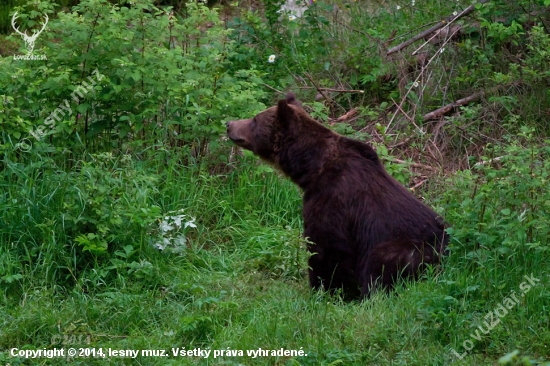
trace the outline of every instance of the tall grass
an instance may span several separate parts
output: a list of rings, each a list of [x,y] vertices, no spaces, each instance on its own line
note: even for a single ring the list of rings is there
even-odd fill
[[[431,191],[428,201],[451,222],[453,238],[451,252],[442,267],[429,271],[422,282],[401,284],[391,295],[378,294],[366,303],[345,303],[337,298],[308,290],[305,243],[300,237],[300,192],[285,178],[245,156],[221,173],[212,174],[205,165],[183,166],[175,156],[162,151],[147,157],[91,155],[70,170],[61,170],[49,159],[35,155],[4,154],[0,179],[0,300],[0,360],[13,365],[25,361],[8,355],[11,348],[93,347],[107,349],[180,349],[244,350],[244,357],[137,357],[140,364],[350,365],[383,364],[440,365],[458,362],[471,365],[490,364],[514,350],[530,355],[532,362],[548,357],[549,332],[548,293],[548,194],[545,188],[548,150],[534,148],[529,151],[512,144],[497,165],[485,164],[474,174],[458,174]],[[183,252],[159,251],[152,246],[162,233],[157,228],[165,215],[181,209],[196,220],[197,229],[188,229]],[[539,280],[493,329],[478,340],[471,336],[494,310],[531,275]],[[270,349],[303,349],[307,357],[246,357],[246,350]],[[90,245],[78,241],[79,236],[91,233],[97,234]],[[105,364],[107,359],[79,359],[86,364]],[[135,361],[110,357],[109,363],[127,364]],[[52,364],[64,364],[67,360],[51,359]],[[100,251],[103,240],[108,248]]]
[[[311,291],[307,282],[307,253],[302,233],[300,192],[289,180],[247,155],[229,163],[221,157],[229,149],[217,136],[223,127],[216,112],[209,118],[213,149],[195,163],[192,152],[163,141],[181,121],[167,121],[156,113],[151,128],[161,126],[167,133],[151,138],[132,136],[129,153],[125,144],[108,145],[100,134],[87,136],[92,146],[119,147],[118,153],[88,154],[78,135],[76,151],[59,138],[59,150],[37,144],[29,151],[13,149],[11,135],[27,136],[27,127],[36,125],[35,106],[28,92],[3,102],[11,109],[6,117],[0,152],[0,363],[15,365],[33,363],[67,364],[66,358],[27,360],[10,356],[10,349],[89,347],[97,349],[165,349],[171,357],[140,357],[136,360],[116,357],[76,359],[82,364],[353,365],[541,364],[550,357],[549,272],[550,195],[548,191],[549,143],[536,143],[533,130],[524,126],[522,115],[540,126],[547,97],[534,93],[545,85],[547,57],[544,51],[549,39],[542,27],[532,29],[528,36],[518,30],[496,43],[501,20],[474,25],[474,36],[440,54],[440,44],[426,47],[438,57],[426,72],[422,93],[404,95],[420,72],[416,60],[402,54],[388,61],[379,45],[391,37],[394,23],[398,32],[393,45],[409,36],[408,31],[454,12],[461,4],[432,1],[409,6],[385,3],[377,9],[366,3],[341,4],[344,11],[335,17],[334,8],[317,2],[299,23],[273,14],[273,25],[265,27],[259,14],[248,13],[236,35],[233,67],[256,64],[270,86],[283,89],[297,80],[304,86],[306,72],[323,87],[361,88],[370,93],[334,95],[332,106],[339,114],[357,106],[370,123],[355,121],[338,126],[353,135],[359,129],[379,142],[383,160],[393,160],[384,145],[399,145],[403,132],[418,133],[403,115],[390,126],[391,99],[403,99],[413,121],[423,113],[485,87],[492,74],[496,85],[504,85],[518,75],[498,53],[518,40],[528,40],[525,62],[508,52],[506,56],[527,66],[520,75],[537,81],[529,103],[495,94],[490,108],[468,106],[447,120],[423,125],[428,133],[415,140],[402,140],[444,166],[437,143],[469,159],[469,150],[485,144],[487,128],[504,144],[489,148],[481,163],[447,177],[430,177],[429,191],[419,192],[450,224],[451,252],[440,267],[429,269],[421,282],[401,282],[391,294],[377,294],[366,302],[343,302],[339,297]],[[171,350],[203,349],[243,351],[245,356],[174,357]],[[239,115],[260,90],[251,85],[248,95],[237,87],[230,96]],[[284,356],[248,357],[245,350],[303,350],[307,355],[295,357]],[[118,87],[122,97],[106,104],[113,110],[98,114],[118,118],[121,104],[129,95],[128,88]],[[388,170],[405,182],[410,174],[402,163],[391,165]],[[38,81],[28,82],[8,71],[5,79],[23,86],[48,85]],[[313,102],[306,106],[319,117],[328,118],[328,106]],[[493,18],[502,10],[486,6],[475,16]],[[277,51],[277,63],[263,65],[257,61]],[[215,168],[207,163],[213,150],[220,154]],[[166,24],[151,41],[154,45],[169,28]],[[121,72],[108,60],[104,71]],[[104,25],[111,29],[111,13],[106,11]],[[113,43],[101,41],[97,45],[112,51]],[[494,131],[492,121],[502,119],[502,128]],[[58,25],[59,35],[68,32],[66,23]],[[497,50],[489,52],[493,65],[481,45]],[[206,66],[204,80],[215,75]],[[216,52],[211,53],[213,64],[219,66]],[[42,101],[46,94],[37,92],[35,101]],[[195,88],[198,102],[206,95]],[[196,137],[189,128],[189,147]],[[159,100],[148,98],[154,111]],[[101,62],[121,56],[105,57],[98,53]],[[190,121],[188,127],[209,127]],[[22,113],[29,117],[24,124],[18,118]],[[167,62],[178,76],[181,69]],[[200,49],[213,51],[206,41]],[[195,31],[202,33],[200,16]],[[28,76],[40,70],[29,66]],[[134,110],[136,103],[127,102],[128,110]],[[132,42],[128,46],[143,57]],[[106,33],[93,33],[102,40]],[[177,143],[184,137],[169,137]],[[512,293],[518,300],[511,305]]]

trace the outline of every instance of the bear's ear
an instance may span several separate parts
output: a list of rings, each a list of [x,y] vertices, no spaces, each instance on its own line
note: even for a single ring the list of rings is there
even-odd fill
[[[290,107],[288,99],[288,95],[286,99],[281,100],[278,102],[277,109],[277,116],[279,121],[284,128],[288,127],[290,122],[294,117],[294,110]]]
[[[288,104],[294,104],[292,103],[296,102],[296,98],[294,93],[292,92],[288,92],[286,96],[286,100]]]
[[[286,100],[288,104],[293,104],[293,105],[301,107],[301,103],[297,100],[295,94],[292,92],[288,92],[286,96]]]

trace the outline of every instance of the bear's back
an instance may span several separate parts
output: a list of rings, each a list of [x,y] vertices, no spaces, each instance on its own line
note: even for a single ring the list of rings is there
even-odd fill
[[[331,162],[330,166],[324,168],[316,183],[308,187],[304,194],[304,220],[321,218],[320,212],[324,211],[328,219],[323,225],[331,225],[345,237],[355,242],[360,247],[372,247],[378,243],[390,240],[403,239],[435,244],[444,236],[444,225],[440,217],[434,211],[419,200],[400,183],[388,174],[373,148],[366,144],[356,140],[340,137],[338,144],[338,158]]]

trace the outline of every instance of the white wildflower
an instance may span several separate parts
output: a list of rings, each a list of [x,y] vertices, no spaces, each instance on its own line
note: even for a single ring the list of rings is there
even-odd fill
[[[174,225],[179,228],[180,226],[181,228],[181,222],[183,217],[185,217],[185,215],[177,215],[179,216],[174,216],[173,219]]]
[[[161,224],[160,223],[160,228],[163,233],[165,233],[174,229],[174,227],[170,225],[169,225],[167,221],[163,220]]]
[[[162,251],[168,250],[174,253],[180,253],[184,251],[188,241],[187,236],[188,228],[197,228],[195,222],[196,218],[183,214],[183,210],[169,212],[168,215],[160,219],[158,230],[160,234],[157,241],[154,243],[154,247]]]
[[[275,60],[276,56],[274,55],[270,55],[268,59],[269,64],[270,63],[273,63]]]
[[[189,227],[196,228],[197,228],[196,224],[194,223],[195,219],[196,218],[192,218],[191,221],[185,222],[184,227],[185,228]]]
[[[187,241],[185,236],[180,235],[174,238],[174,243],[173,243],[175,247],[184,247]]]

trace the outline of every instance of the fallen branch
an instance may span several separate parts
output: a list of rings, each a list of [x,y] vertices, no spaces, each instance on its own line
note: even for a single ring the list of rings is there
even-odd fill
[[[404,164],[408,165],[412,167],[420,168],[432,171],[437,171],[437,169],[430,166],[418,163],[404,161],[399,159],[394,159],[395,162],[400,164]]]
[[[475,164],[474,167],[483,166],[487,164],[491,164],[493,162],[497,162],[501,160],[504,156],[500,156],[495,158],[487,160],[488,161],[482,161]]]
[[[484,96],[486,92],[481,91],[473,94],[465,98],[460,99],[456,101],[446,105],[440,108],[428,113],[423,116],[423,121],[426,121],[438,118],[452,111],[457,107],[463,106],[468,104]]]
[[[428,181],[428,179],[424,179],[426,180],[423,180],[416,184],[412,187],[411,186],[410,190],[413,191],[417,188],[424,184],[424,183]]]
[[[331,92],[344,93],[364,93],[364,90],[348,90],[338,89],[328,88],[324,88],[318,87],[320,88],[306,86],[297,87],[300,89],[314,89]]]
[[[357,115],[358,111],[357,108],[352,108],[352,109],[343,115],[331,121],[331,123],[333,123],[342,122],[350,119],[356,115]]]
[[[423,121],[426,121],[438,118],[452,111],[457,107],[463,106],[468,104],[482,97],[487,94],[492,94],[503,88],[514,87],[519,85],[522,83],[516,82],[515,83],[499,85],[491,88],[487,91],[480,91],[473,94],[469,96],[448,104],[440,108],[428,113],[423,116]]]
[[[471,5],[461,12],[456,15],[457,16],[453,15],[442,20],[437,24],[435,26],[431,27],[404,42],[388,50],[387,54],[388,56],[401,50],[407,47],[417,41],[440,29],[457,20],[471,13],[475,10],[475,5],[480,4],[484,4],[490,0],[479,0],[477,4]]]

